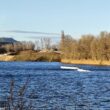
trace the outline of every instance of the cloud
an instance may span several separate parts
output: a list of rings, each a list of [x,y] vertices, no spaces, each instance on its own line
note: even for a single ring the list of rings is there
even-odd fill
[[[44,37],[49,37],[51,39],[60,39],[60,37],[58,36],[26,36],[26,38],[37,39],[46,38]]]
[[[25,34],[35,34],[48,35],[61,35],[58,33],[51,33],[41,32],[33,31],[29,31],[17,30],[10,30],[6,31],[1,31],[3,32],[12,33]]]

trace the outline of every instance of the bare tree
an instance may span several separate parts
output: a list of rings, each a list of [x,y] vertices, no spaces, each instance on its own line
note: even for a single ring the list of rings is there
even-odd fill
[[[45,37],[44,40],[45,49],[50,49],[51,47],[51,39],[49,37]]]
[[[25,84],[22,85],[18,90],[19,91],[15,91],[15,81],[13,80],[11,80],[10,85],[10,89],[8,99],[8,108],[11,110],[33,110],[33,108],[32,101],[28,100],[25,98],[26,96],[28,85],[30,81],[30,79],[28,78],[25,83]],[[30,95],[33,95],[33,93],[30,93]]]
[[[40,50],[40,45],[38,40],[36,41],[35,42],[35,50]]]
[[[43,37],[45,38],[41,38],[41,48],[44,49],[50,49],[51,47],[51,38],[47,37]]]
[[[86,59],[101,60],[110,60],[110,33],[106,32],[101,32],[98,37],[93,35],[83,35],[80,39],[76,40],[74,39],[70,36],[66,35],[63,34],[65,33],[62,33],[60,45],[60,48],[63,53],[63,57],[67,58],[76,59]]]

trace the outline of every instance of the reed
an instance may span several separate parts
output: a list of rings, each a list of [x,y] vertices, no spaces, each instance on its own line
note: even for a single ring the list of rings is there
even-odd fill
[[[100,60],[80,60],[66,59],[61,59],[61,62],[64,63],[78,64],[91,65],[110,65],[110,61],[102,60],[104,61]]]

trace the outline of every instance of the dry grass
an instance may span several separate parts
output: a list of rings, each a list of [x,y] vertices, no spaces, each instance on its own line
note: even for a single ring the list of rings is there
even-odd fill
[[[96,60],[80,60],[66,59],[62,59],[61,62],[64,63],[78,64],[82,64],[95,65],[110,65],[110,61],[106,61]]]
[[[53,52],[42,52],[44,53],[40,52],[32,51],[28,51],[26,52],[21,52],[17,55],[14,56],[13,60],[16,61],[46,61],[50,62],[55,61],[60,62],[61,59],[60,54]]]
[[[56,62],[60,62],[61,61],[61,57],[60,53],[52,52],[39,52],[30,50],[28,51],[21,51],[18,53],[14,55],[1,55],[0,57],[0,61],[41,61]]]
[[[1,55],[0,57],[0,61],[12,61],[14,57],[15,56],[9,55]]]

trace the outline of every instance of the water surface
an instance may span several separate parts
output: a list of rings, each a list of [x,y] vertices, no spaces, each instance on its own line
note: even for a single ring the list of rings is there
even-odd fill
[[[31,78],[28,85],[27,92],[25,97],[32,100],[36,110],[110,110],[110,66],[95,66],[81,65],[77,65],[63,64],[55,62],[51,63],[45,62],[0,62],[0,95],[7,95],[9,91],[10,81],[11,79],[15,80],[16,85],[15,90],[17,91],[20,85],[24,84],[26,82],[27,78]],[[59,67],[63,65],[64,66],[68,66],[72,67],[75,66],[82,69],[86,70],[90,70],[92,72],[80,72],[76,70],[64,70]],[[34,95],[33,97],[29,97],[29,93],[33,92],[31,91],[34,91]]]

